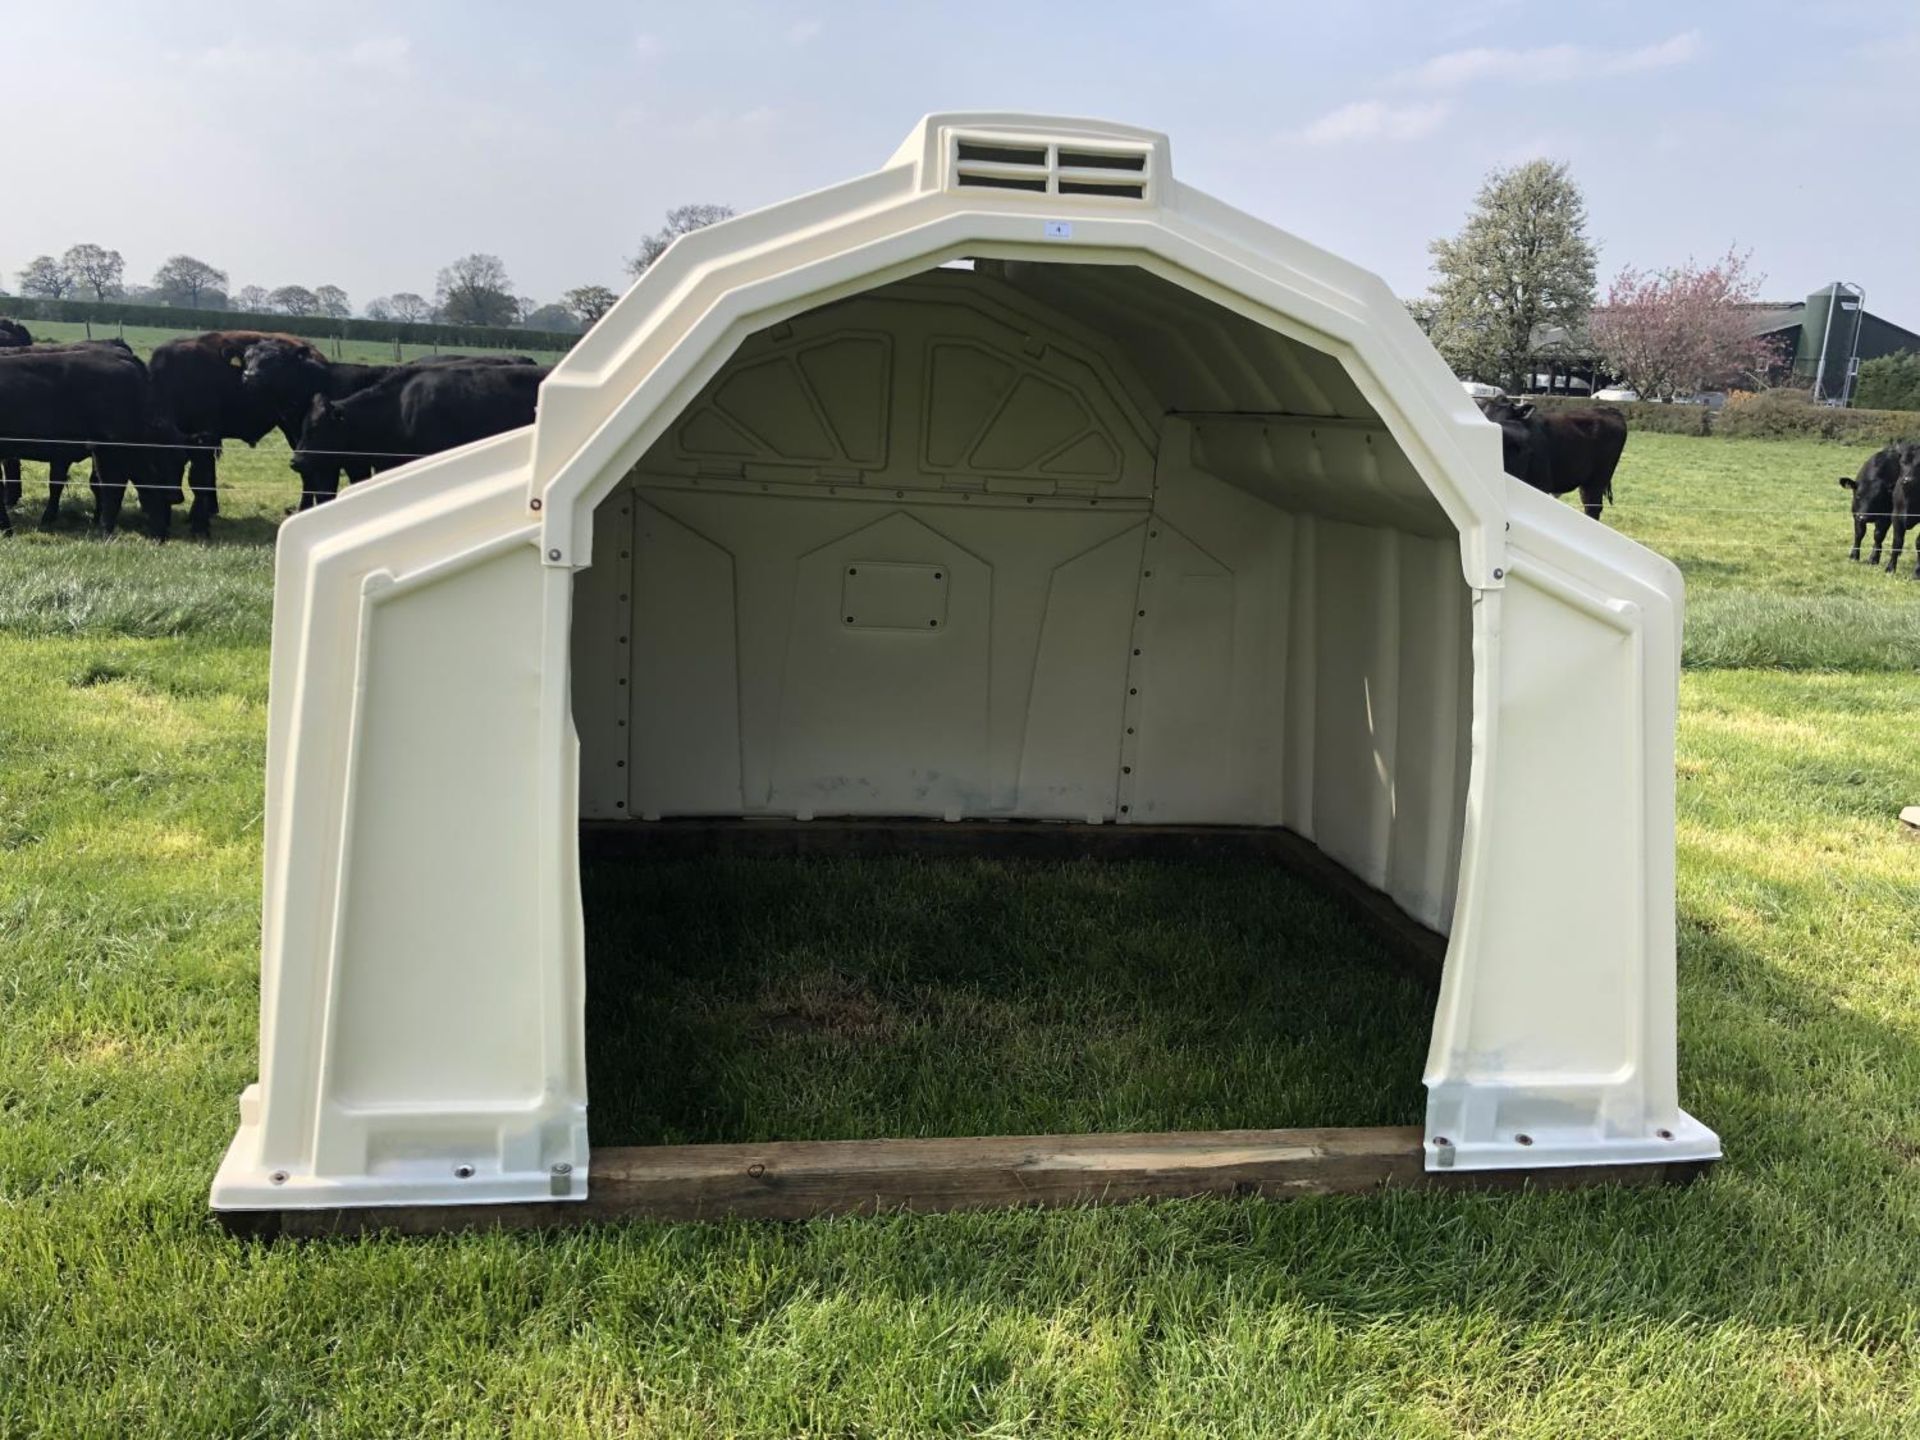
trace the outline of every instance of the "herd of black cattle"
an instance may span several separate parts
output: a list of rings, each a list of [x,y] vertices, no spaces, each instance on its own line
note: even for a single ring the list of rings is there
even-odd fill
[[[439,357],[391,366],[331,362],[304,339],[255,331],[218,331],[162,343],[145,364],[118,339],[37,345],[22,325],[0,318],[0,531],[11,531],[10,510],[21,500],[20,461],[43,461],[49,466],[49,496],[40,524],[55,524],[72,464],[91,457],[95,528],[113,532],[130,486],[154,537],[169,534],[173,508],[190,500],[190,533],[206,538],[217,513],[216,460],[223,440],[254,444],[277,428],[291,445],[304,508],[336,495],[342,474],[354,481],[397,464],[532,423],[539,385],[548,371],[527,357]]]
[[[72,464],[91,457],[95,528],[111,534],[131,486],[154,537],[170,533],[172,508],[189,501],[189,532],[206,538],[217,513],[216,460],[223,440],[253,444],[278,428],[292,449],[302,509],[337,495],[342,475],[353,482],[392,466],[532,423],[545,368],[524,356],[446,356],[387,366],[332,362],[306,340],[256,330],[219,331],[162,343],[146,364],[118,339],[36,345],[23,325],[0,317],[0,533],[12,532],[11,510],[21,500],[21,460],[43,461],[49,466],[49,496],[40,524],[55,524]],[[1579,492],[1586,515],[1598,521],[1628,435],[1625,414],[1605,405],[1543,412],[1529,403],[1504,397],[1480,402],[1484,414],[1501,429],[1506,472],[1551,495]],[[1885,447],[1842,485],[1853,491],[1853,559],[1870,524],[1875,532],[1870,561],[1879,564],[1887,531],[1894,532],[1888,571],[1896,569],[1907,531],[1920,529],[1920,443]]]
[[[1839,485],[1852,491],[1853,540],[1849,559],[1859,560],[1863,537],[1870,524],[1875,532],[1868,563],[1881,563],[1883,544],[1890,527],[1893,533],[1891,552],[1884,565],[1889,574],[1897,571],[1905,537],[1910,530],[1920,530],[1920,442],[1902,442],[1886,445],[1865,462],[1855,477],[1840,476]],[[1920,540],[1916,541],[1914,579],[1920,579]]]

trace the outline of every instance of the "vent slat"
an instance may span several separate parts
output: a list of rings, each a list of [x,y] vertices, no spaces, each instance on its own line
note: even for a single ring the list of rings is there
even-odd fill
[[[949,183],[957,187],[995,188],[1025,192],[1145,202],[1148,198],[1151,176],[1148,150],[1110,150],[1011,140],[956,137],[950,155]]]

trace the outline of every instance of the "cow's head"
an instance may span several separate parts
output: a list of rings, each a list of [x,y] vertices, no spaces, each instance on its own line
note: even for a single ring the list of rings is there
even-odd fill
[[[1533,415],[1536,406],[1530,401],[1518,401],[1505,395],[1482,400],[1478,402],[1486,418],[1497,424],[1524,421]]]
[[[312,395],[319,384],[324,383],[325,362],[306,346],[275,338],[267,338],[250,343],[240,352],[238,362],[242,368],[242,385],[250,390],[268,393],[293,394],[302,398]]]
[[[1904,502],[1904,510],[1910,515],[1920,511],[1920,442],[1907,442],[1898,446],[1896,452],[1897,473],[1895,483],[1896,493]]]

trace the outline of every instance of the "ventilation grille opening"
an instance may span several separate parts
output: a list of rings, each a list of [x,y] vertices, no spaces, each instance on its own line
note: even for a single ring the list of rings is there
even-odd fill
[[[955,186],[992,188],[1048,194],[1145,201],[1149,177],[1147,150],[1106,150],[1012,143],[956,138],[952,172]]]

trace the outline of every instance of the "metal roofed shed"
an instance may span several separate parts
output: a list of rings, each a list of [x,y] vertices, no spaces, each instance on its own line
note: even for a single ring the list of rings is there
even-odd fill
[[[1164,135],[1085,120],[959,113],[926,118],[881,170],[682,238],[552,372],[533,427],[410,464],[284,525],[279,543],[269,717],[260,1071],[211,1194],[216,1210],[437,1226],[463,1206],[515,1221],[610,1213],[747,1214],[1245,1189],[1359,1188],[1476,1175],[1661,1176],[1713,1159],[1717,1138],[1679,1108],[1675,1073],[1673,755],[1682,583],[1672,564],[1502,474],[1499,437],[1381,281],[1178,182]],[[973,836],[1281,836],[1412,925],[1446,936],[1423,1132],[1294,1131],[591,1150],[583,1016],[589,990],[578,866],[582,836],[692,825],[875,826]]]

